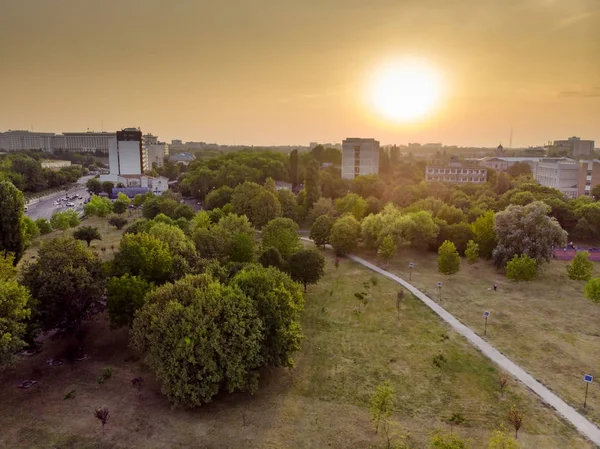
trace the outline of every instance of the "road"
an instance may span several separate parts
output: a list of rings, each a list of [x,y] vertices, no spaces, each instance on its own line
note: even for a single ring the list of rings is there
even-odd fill
[[[489,343],[475,333],[471,328],[467,327],[433,300],[406,281],[393,274],[382,269],[357,256],[349,256],[349,258],[374,271],[400,284],[431,309],[486,356],[499,366],[537,394],[543,401],[555,409],[560,415],[574,426],[581,433],[597,445],[600,445],[600,429],[557,396],[535,379],[522,368],[501,353]]]
[[[67,191],[58,192],[43,200],[37,203],[29,205],[26,213],[31,219],[35,220],[39,218],[43,218],[50,219],[53,213],[57,211],[66,210],[67,208],[61,205],[54,205],[54,202],[59,198],[63,198],[67,193],[71,195],[76,193],[80,195],[85,199],[81,200],[73,201],[76,205],[75,209],[80,213],[83,209],[83,201],[89,197],[85,184],[92,176],[88,175],[81,178],[77,181],[76,185],[71,188]]]

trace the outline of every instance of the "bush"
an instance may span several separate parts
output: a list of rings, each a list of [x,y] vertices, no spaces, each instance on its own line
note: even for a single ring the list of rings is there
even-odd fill
[[[259,261],[262,266],[266,268],[270,267],[274,267],[282,271],[285,269],[285,262],[280,253],[276,248],[271,247],[263,251],[259,258]]]
[[[304,285],[304,290],[306,293],[308,284],[316,284],[324,274],[325,258],[318,250],[312,249],[304,249],[306,250],[301,250],[291,256],[289,262],[289,268],[292,279]]]
[[[352,251],[357,247],[361,231],[361,227],[358,221],[351,215],[346,215],[335,222],[332,228],[330,238],[330,242],[334,249],[337,255],[344,255]]]
[[[443,274],[450,275],[457,273],[460,269],[460,257],[458,253],[454,244],[447,240],[439,247],[438,254],[438,271]]]
[[[127,219],[124,218],[119,216],[112,216],[108,221],[109,225],[114,226],[116,229],[121,230],[128,223]]]
[[[600,303],[600,278],[595,278],[588,281],[585,287],[584,291],[586,298],[596,303]]]
[[[586,251],[579,251],[576,255],[572,263],[567,266],[567,271],[569,279],[576,280],[583,280],[587,281],[591,279],[593,271],[593,262],[589,260],[589,253]]]
[[[536,260],[524,254],[522,255],[516,255],[506,264],[506,278],[516,281],[529,281],[535,279],[537,275],[537,264]]]
[[[477,262],[479,259],[479,245],[472,240],[468,240],[467,247],[465,251],[465,255],[469,264],[473,264]]]
[[[45,235],[50,233],[51,231],[52,233],[52,227],[48,219],[42,218],[38,218],[35,222],[41,235]]]
[[[329,243],[329,240],[334,220],[333,218],[327,215],[320,215],[314,222],[311,228],[309,238],[314,241],[317,246],[324,246]]]

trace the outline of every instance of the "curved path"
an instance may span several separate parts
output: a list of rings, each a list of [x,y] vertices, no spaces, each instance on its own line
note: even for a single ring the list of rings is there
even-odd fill
[[[479,336],[471,329],[465,325],[430,298],[412,285],[399,277],[382,269],[371,263],[359,257],[350,255],[349,258],[374,271],[400,284],[431,309],[453,328],[481,351],[486,356],[533,391],[546,403],[552,407],[564,418],[595,444],[600,446],[600,429],[557,396],[535,379],[523,369],[501,353],[494,347]]]

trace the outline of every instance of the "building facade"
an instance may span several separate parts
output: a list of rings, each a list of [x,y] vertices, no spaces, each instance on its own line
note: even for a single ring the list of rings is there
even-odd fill
[[[580,164],[575,161],[562,158],[560,159],[545,158],[539,161],[534,172],[534,177],[541,185],[557,189],[563,193],[568,198],[577,198],[579,195],[579,176]]]
[[[42,168],[53,169],[57,169],[69,167],[72,165],[71,161],[57,160],[43,160],[45,161],[41,161],[41,166]]]
[[[148,144],[145,140],[145,145],[148,157],[148,165],[149,169],[150,169],[156,166],[157,168],[163,166],[165,157],[167,157],[169,153],[168,145],[165,143],[152,143]]]
[[[45,133],[33,132],[22,130],[9,130],[0,134],[0,151],[5,151],[9,152],[14,151],[35,150],[52,151],[54,133]]]
[[[109,166],[111,175],[143,175],[144,171],[148,169],[148,156],[144,145],[144,141],[140,130],[135,128],[126,128],[121,131],[117,131],[116,136],[109,143]]]
[[[564,149],[570,156],[575,158],[580,157],[589,157],[594,154],[594,150],[595,142],[592,140],[582,140],[578,137],[573,136],[565,140],[558,140],[554,141],[554,147],[559,150]]]
[[[379,174],[379,155],[380,143],[374,139],[370,138],[366,139],[360,138],[347,138],[342,143],[342,178],[347,179],[353,179],[358,176],[373,174]]]
[[[472,183],[481,184],[487,182],[487,168],[483,168],[470,163],[452,162],[446,163],[433,163],[426,166],[426,181],[430,182],[434,181],[439,182],[459,184],[466,183]]]
[[[53,136],[52,141],[52,150],[59,150],[77,152],[94,152],[99,151],[103,153],[108,153],[110,141],[115,138],[115,133],[105,132],[69,132]]]

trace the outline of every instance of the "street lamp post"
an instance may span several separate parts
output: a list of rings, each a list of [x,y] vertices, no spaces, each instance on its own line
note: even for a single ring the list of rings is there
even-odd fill
[[[439,300],[441,304],[442,298],[442,292],[441,294],[442,288],[442,282],[438,282],[437,285],[438,290],[439,294]]]
[[[409,282],[411,281],[412,277],[412,269],[414,268],[414,264],[413,262],[409,262]]]

